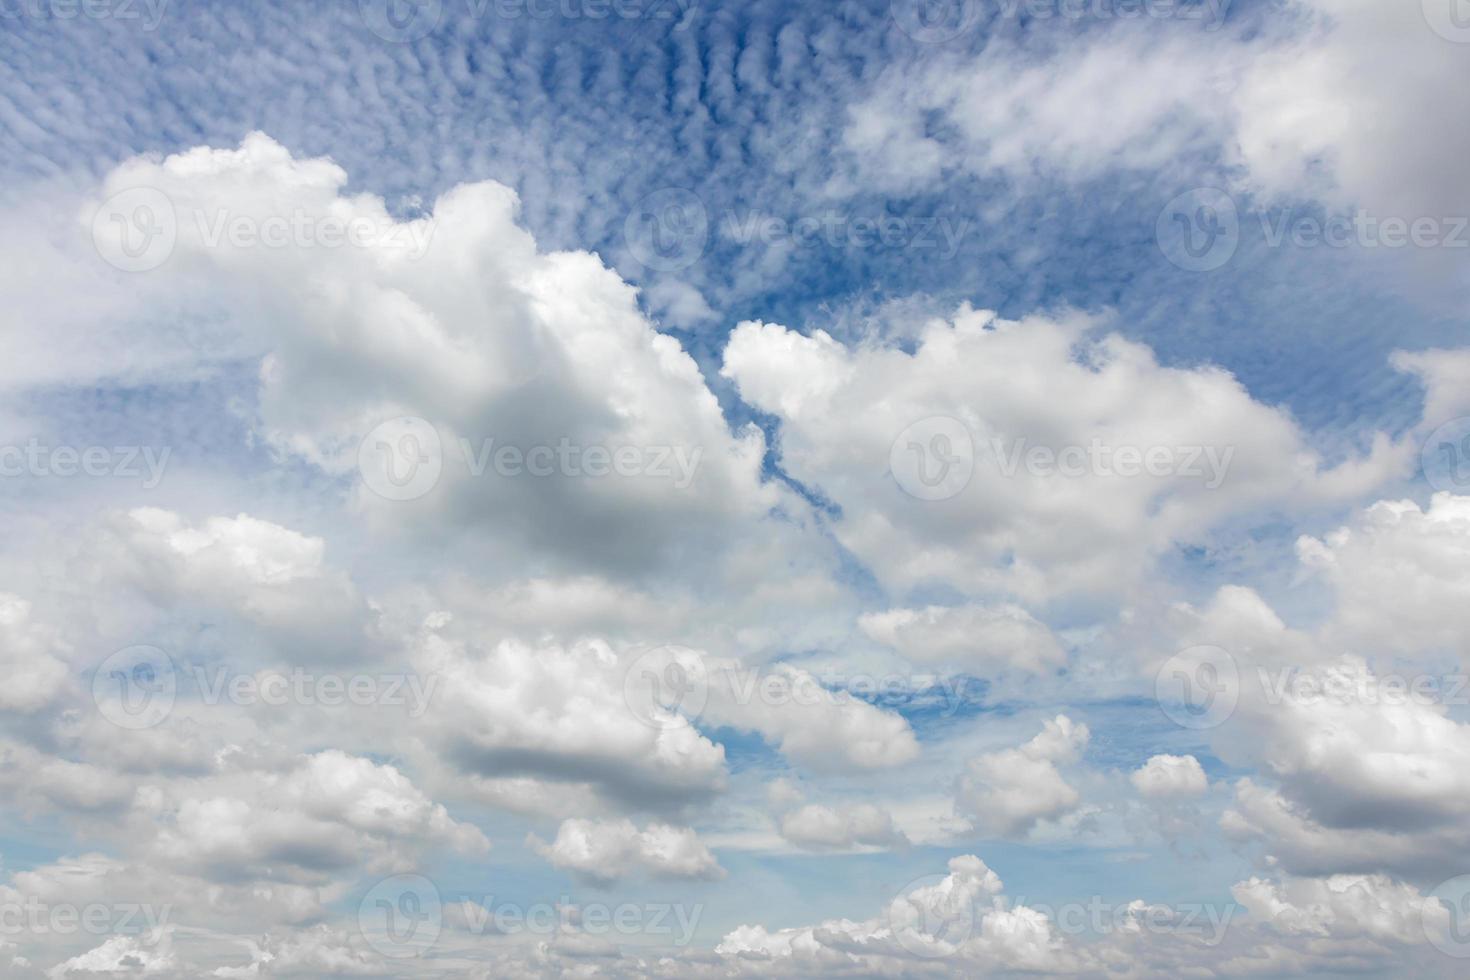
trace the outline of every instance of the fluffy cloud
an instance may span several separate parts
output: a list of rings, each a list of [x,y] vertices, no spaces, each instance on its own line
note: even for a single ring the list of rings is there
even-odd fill
[[[60,640],[54,631],[33,620],[31,603],[15,595],[0,592],[0,669],[6,680],[0,687],[0,710],[25,713],[34,712],[49,704],[62,690],[68,678],[67,666],[53,654]]]
[[[1180,799],[1200,796],[1207,790],[1208,784],[1205,774],[1197,759],[1192,756],[1157,755],[1148,759],[1146,764],[1131,774],[1130,781],[1139,794],[1150,799]]]
[[[1073,591],[1112,594],[1138,581],[1159,554],[1178,542],[1202,541],[1213,524],[1254,507],[1295,501],[1299,505],[1362,493],[1402,467],[1407,451],[1381,436],[1371,457],[1327,470],[1287,414],[1254,402],[1236,380],[1220,370],[1163,367],[1148,349],[1114,335],[1092,336],[1096,322],[1080,316],[1014,322],[964,308],[950,322],[932,321],[920,332],[913,353],[888,345],[847,347],[820,331],[806,337],[779,325],[745,323],[733,331],[721,370],[736,383],[743,398],[781,421],[781,462],[793,476],[832,499],[844,512],[833,531],[888,586],[904,590],[928,583],[975,592],[1008,591],[1034,601]],[[946,475],[945,499],[918,499],[926,476]],[[1140,457],[1128,463],[1113,454],[1126,448]]]
[[[572,819],[562,823],[553,842],[548,844],[534,837],[530,839],[530,846],[556,867],[567,870],[595,883],[610,884],[633,873],[642,872],[655,877],[705,879],[724,877],[724,871],[693,830],[664,824],[650,824],[641,830],[629,820],[611,821]]]
[[[1470,498],[1438,492],[1425,510],[1411,500],[1381,501],[1363,511],[1352,524],[1321,538],[1302,536],[1296,547],[1302,564],[1331,583],[1337,602],[1332,637],[1352,649],[1404,652],[1451,651],[1465,661],[1470,652],[1466,637],[1470,635]]]
[[[800,847],[816,850],[827,849],[848,849],[856,846],[886,848],[907,846],[908,841],[904,834],[895,828],[891,814],[876,805],[861,803],[834,807],[820,804],[807,804],[782,815],[779,824],[781,836]]]
[[[1088,728],[1063,715],[1044,722],[1042,732],[1020,747],[985,754],[971,761],[959,781],[956,805],[958,811],[971,818],[977,829],[989,834],[1008,837],[1024,836],[1043,820],[1054,820],[1074,810],[1081,800],[1078,792],[1064,780],[1058,766],[1076,762],[1090,737]]]

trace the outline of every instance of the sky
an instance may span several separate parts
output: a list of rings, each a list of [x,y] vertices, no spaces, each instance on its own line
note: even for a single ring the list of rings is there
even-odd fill
[[[1470,182],[1470,11],[1458,0],[904,0],[810,4],[695,0],[0,0],[0,757],[0,973],[7,977],[1460,977],[1470,956],[1470,641]]]

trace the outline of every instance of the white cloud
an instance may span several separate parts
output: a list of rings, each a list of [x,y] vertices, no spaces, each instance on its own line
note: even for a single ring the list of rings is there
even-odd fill
[[[662,878],[712,879],[724,877],[725,871],[692,829],[655,823],[640,829],[629,820],[602,821],[570,818],[562,823],[553,842],[548,844],[532,836],[528,844],[555,867],[571,871],[592,882],[610,884],[636,872]]]
[[[970,762],[958,785],[956,805],[958,811],[972,820],[978,830],[999,836],[1020,837],[1031,831],[1040,821],[1057,819],[1073,811],[1080,804],[1080,795],[1063,777],[1057,766],[1076,762],[1091,736],[1087,727],[1059,714],[1055,719],[1044,722],[1042,732],[1020,747],[984,754]]]
[[[1204,772],[1195,756],[1154,755],[1129,777],[1131,782],[1140,795],[1150,799],[1173,799],[1198,797],[1208,789],[1208,782]]]
[[[1114,595],[1140,580],[1158,554],[1177,543],[1205,541],[1210,528],[1228,517],[1266,506],[1301,506],[1361,494],[1404,468],[1410,448],[1380,437],[1371,456],[1327,470],[1287,413],[1256,403],[1235,379],[1219,369],[1163,367],[1149,349],[1115,335],[1093,337],[1096,321],[1077,316],[1006,321],[964,308],[952,320],[926,324],[912,354],[891,346],[846,347],[820,332],[808,337],[774,324],[744,323],[733,332],[722,367],[747,401],[781,419],[781,463],[793,476],[832,499],[844,511],[833,532],[887,585],[898,590],[932,583],[973,593],[1004,591],[1035,601],[1077,591]],[[961,480],[972,454],[974,471],[949,499],[923,500],[904,492],[911,466],[945,466]],[[915,422],[945,417],[942,446],[925,435],[915,461],[896,443]],[[1155,452],[1153,470],[1113,468],[1111,453],[1124,448]],[[1033,449],[1060,454],[1071,447],[1067,473],[1026,464]],[[1088,454],[1096,443],[1109,459],[1094,466]]]
[[[846,849],[858,846],[882,848],[904,847],[909,843],[903,833],[895,828],[891,814],[876,805],[865,803],[834,806],[807,804],[782,815],[779,824],[781,836],[800,847],[816,850],[827,849]]]

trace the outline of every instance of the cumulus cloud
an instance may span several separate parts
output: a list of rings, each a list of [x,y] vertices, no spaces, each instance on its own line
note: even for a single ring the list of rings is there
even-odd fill
[[[54,655],[61,640],[56,632],[33,619],[31,603],[16,595],[0,592],[0,668],[6,680],[0,687],[0,710],[27,713],[35,712],[49,704],[62,690],[68,679],[67,665]]]
[[[1076,762],[1091,736],[1088,727],[1059,714],[1055,719],[1044,721],[1042,732],[1019,747],[981,755],[969,763],[958,784],[956,810],[969,817],[980,832],[1007,837],[1022,837],[1043,820],[1054,820],[1076,810],[1081,798],[1076,789],[1065,781],[1058,767]]]
[[[1007,321],[969,308],[924,326],[911,353],[887,344],[848,347],[819,330],[808,337],[778,325],[745,322],[731,334],[722,369],[747,401],[781,420],[781,465],[843,508],[833,532],[887,584],[896,590],[940,583],[972,593],[1011,592],[1033,602],[1071,593],[1115,594],[1141,579],[1161,552],[1178,543],[1201,542],[1216,523],[1253,508],[1353,497],[1399,471],[1407,460],[1407,448],[1380,437],[1371,456],[1328,469],[1288,414],[1255,402],[1238,382],[1220,369],[1164,367],[1147,348],[1114,335],[1094,336],[1098,322],[1082,316]],[[926,478],[945,477],[942,499],[924,499]]]
[[[1201,796],[1209,786],[1204,772],[1195,756],[1154,755],[1144,765],[1130,775],[1130,781],[1139,794],[1150,799],[1181,799]]]
[[[549,844],[532,835],[529,845],[556,867],[570,871],[592,882],[608,885],[634,873],[643,873],[660,878],[713,879],[724,877],[725,873],[714,856],[690,828],[653,823],[640,830],[631,820],[609,821],[570,819],[562,823],[554,840]]]
[[[800,847],[815,850],[852,848],[857,846],[882,848],[905,847],[909,842],[905,835],[895,827],[890,813],[874,804],[860,803],[833,807],[820,804],[807,804],[782,815],[779,822],[780,833],[784,838]]]

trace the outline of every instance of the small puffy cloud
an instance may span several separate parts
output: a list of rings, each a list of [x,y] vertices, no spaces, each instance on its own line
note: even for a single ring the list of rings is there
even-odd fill
[[[529,845],[553,865],[593,882],[607,885],[637,872],[661,878],[714,879],[724,877],[725,871],[692,829],[654,823],[640,830],[631,820],[602,821],[570,818],[562,823],[554,841],[548,844],[532,836]]]
[[[431,615],[414,641],[417,669],[443,679],[435,710],[424,718],[428,737],[442,759],[458,773],[498,780],[519,778],[585,788],[618,805],[632,809],[668,810],[720,793],[726,784],[725,751],[688,724],[651,725],[632,710],[623,692],[623,664],[606,642],[587,640],[570,645],[532,645],[510,640],[486,646],[460,628],[449,613]]]
[[[1204,794],[1208,787],[1208,782],[1204,772],[1197,759],[1193,755],[1178,756],[1162,754],[1149,758],[1143,766],[1130,775],[1130,781],[1140,795],[1150,799],[1182,799],[1196,797]]]
[[[1080,802],[1080,795],[1063,777],[1057,766],[1076,762],[1090,735],[1087,726],[1060,715],[1045,722],[1041,733],[1019,747],[985,754],[971,761],[959,780],[956,807],[960,813],[970,818],[979,831],[1005,837],[1022,837],[1041,821],[1057,819],[1073,811]]]
[[[907,846],[909,842],[903,833],[895,828],[890,812],[872,804],[860,803],[833,807],[819,804],[807,804],[785,814],[780,818],[779,826],[782,837],[800,847],[813,850],[846,849],[858,847],[890,848]]]
[[[922,609],[897,609],[862,615],[858,625],[871,639],[888,645],[910,662],[950,665],[982,675],[1007,668],[1039,673],[1065,664],[1066,653],[1050,630],[1020,606],[1007,603],[990,606],[974,605],[955,607],[930,606]]]

